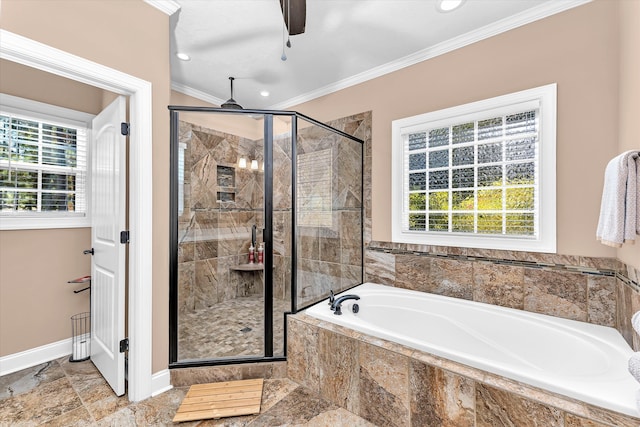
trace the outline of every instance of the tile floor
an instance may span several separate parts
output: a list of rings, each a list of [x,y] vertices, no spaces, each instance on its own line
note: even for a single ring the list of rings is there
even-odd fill
[[[141,402],[131,403],[124,397],[116,397],[90,361],[70,363],[66,357],[0,377],[0,426],[154,426],[165,426],[174,425],[171,420],[189,387],[176,388]],[[322,399],[309,390],[288,379],[265,379],[261,413],[257,415],[175,424],[180,426],[191,427],[221,426],[226,427],[305,426],[314,427],[326,426],[363,427],[374,425]]]
[[[260,295],[238,298],[221,302],[205,309],[179,314],[178,335],[178,360],[207,359],[242,356],[260,356],[264,354],[264,297]],[[283,354],[285,312],[290,311],[290,301],[273,298],[273,349],[276,356]]]

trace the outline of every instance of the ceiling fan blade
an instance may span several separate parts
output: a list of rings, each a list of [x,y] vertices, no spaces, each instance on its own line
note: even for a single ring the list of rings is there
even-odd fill
[[[281,7],[286,26],[287,26],[289,35],[297,35],[305,32],[306,18],[306,0],[280,0]]]

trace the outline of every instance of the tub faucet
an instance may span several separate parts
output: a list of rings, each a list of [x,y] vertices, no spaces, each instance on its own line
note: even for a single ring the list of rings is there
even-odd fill
[[[352,300],[358,300],[361,298],[360,297],[354,294],[349,294],[347,295],[341,296],[336,298],[331,306],[331,310],[334,311],[335,316],[336,315],[342,315],[341,308],[342,301],[354,299]]]

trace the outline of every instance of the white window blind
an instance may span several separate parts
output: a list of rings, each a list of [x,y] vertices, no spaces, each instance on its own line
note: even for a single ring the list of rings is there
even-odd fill
[[[332,227],[332,181],[333,177],[332,154],[332,149],[326,149],[313,152],[300,154],[297,157],[297,193],[298,225],[313,227]]]
[[[37,217],[58,218],[87,217],[88,161],[87,142],[89,131],[87,125],[71,119],[66,120],[57,116],[48,117],[38,112],[29,112],[7,106],[3,103],[0,109],[0,218],[4,218],[3,222],[8,222],[10,218],[32,218]],[[14,98],[3,94],[3,101]],[[21,100],[21,106],[33,101]]]
[[[547,251],[555,247],[555,85],[539,88],[400,120],[394,122],[393,197],[393,231],[394,241],[440,245]]]

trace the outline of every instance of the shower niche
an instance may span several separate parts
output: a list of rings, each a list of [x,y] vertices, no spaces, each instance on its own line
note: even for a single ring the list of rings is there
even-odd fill
[[[362,140],[350,135],[343,126],[332,127],[295,112],[258,110],[228,110],[215,108],[171,106],[171,170],[170,368],[286,359],[285,332],[287,314],[294,313],[327,297],[330,290],[338,292],[363,283],[363,207],[362,180],[364,149]],[[254,250],[254,263],[250,263],[250,253]],[[262,253],[262,263],[258,263],[258,251]]]
[[[217,184],[218,188],[217,195],[217,202],[235,202],[235,168],[226,166],[217,165]]]

